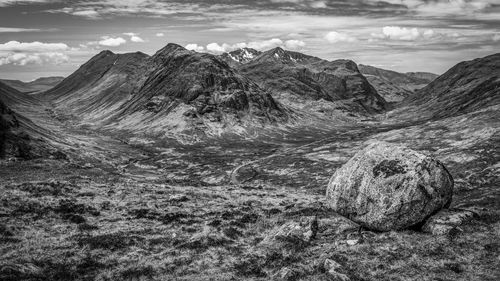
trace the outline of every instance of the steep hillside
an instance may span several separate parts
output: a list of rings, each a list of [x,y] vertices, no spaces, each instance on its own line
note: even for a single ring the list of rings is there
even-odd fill
[[[153,56],[149,62],[151,69],[141,86],[123,107],[118,116],[118,125],[123,128],[144,126],[161,130],[168,129],[185,130],[197,129],[206,130],[210,135],[212,129],[219,130],[226,126],[231,126],[240,124],[249,126],[267,123],[285,122],[288,117],[284,109],[268,94],[251,81],[240,75],[215,55],[197,53],[185,49],[177,44],[169,44]]]
[[[301,108],[305,105],[310,105],[321,101],[322,108],[312,106],[311,109],[322,111],[329,107],[324,102],[336,102],[336,106],[344,107],[350,113],[360,113],[367,114],[384,111],[386,102],[376,91],[359,71],[356,64],[349,60],[328,61],[296,52],[287,51],[280,48],[276,48],[261,54],[247,63],[238,65],[237,69],[244,75],[255,81],[262,87],[272,93],[274,97],[283,102],[295,107]]]
[[[24,159],[28,159],[52,155],[62,155],[61,153],[57,153],[55,149],[48,144],[47,140],[52,137],[48,131],[32,122],[29,118],[15,112],[12,108],[34,108],[39,105],[39,101],[28,95],[20,92],[0,82],[0,158],[11,157],[18,157]]]
[[[427,86],[419,91],[414,95],[407,98],[403,103],[407,106],[413,108],[420,117],[426,117],[439,118],[456,116],[483,109],[500,104],[500,53],[489,56],[459,63],[444,74],[440,76]]]
[[[378,68],[366,65],[359,65],[360,72],[367,78],[370,83],[385,100],[392,103],[399,102],[411,95],[417,90],[424,87],[439,76],[433,73],[419,72],[400,73],[395,71]]]
[[[103,120],[112,116],[120,106],[130,99],[132,94],[141,84],[144,80],[144,75],[148,69],[149,56],[140,52],[124,54],[115,54],[109,51],[103,51],[91,59],[83,65],[75,72],[65,79],[55,87],[46,92],[39,95],[40,98],[49,99],[59,108],[67,109],[72,113],[81,117],[86,120]]]
[[[48,90],[52,88],[62,81],[65,77],[42,77],[32,81],[28,82],[24,82],[19,80],[12,80],[0,79],[0,81],[9,86],[21,92],[26,93],[36,93]]]
[[[285,122],[289,119],[286,110],[281,106],[265,91],[249,80],[239,74],[217,56],[193,52],[175,44],[169,44],[151,57],[141,53],[125,54],[115,54],[109,51],[101,52],[54,88],[39,96],[52,101],[58,108],[79,117],[84,121],[113,130],[120,129],[137,132],[144,131],[164,134],[179,133],[195,130],[197,133],[218,134],[232,126],[242,127]]]

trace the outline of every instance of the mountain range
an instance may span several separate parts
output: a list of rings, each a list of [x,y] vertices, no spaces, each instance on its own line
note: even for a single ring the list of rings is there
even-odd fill
[[[383,69],[361,64],[359,66],[359,70],[376,89],[379,94],[388,102],[400,102],[405,98],[410,96],[418,90],[424,87],[438,77],[436,74],[424,72],[416,72],[400,73],[395,71]]]
[[[389,111],[394,105],[407,115],[410,111],[414,116],[441,117],[455,115],[497,103],[498,74],[493,70],[497,68],[500,60],[498,54],[469,62],[460,63],[438,78],[432,73],[401,73],[363,65],[359,66],[351,60],[339,60],[329,61],[300,53],[277,48],[262,52],[247,48],[220,55],[215,55],[190,51],[176,44],[169,44],[151,56],[140,52],[121,54],[105,51],[98,54],[51,89],[34,95],[26,95],[4,84],[2,98],[7,107],[11,104],[28,104],[43,101],[52,105],[55,110],[74,117],[80,124],[87,124],[104,130],[130,132],[134,134],[143,133],[165,137],[196,139],[225,134],[249,135],[264,130],[276,131],[294,127],[311,127],[359,121]],[[9,109],[3,109],[4,115],[9,115]],[[54,82],[59,79],[48,79]]]
[[[29,82],[25,82],[18,80],[0,79],[0,82],[3,82],[4,84],[24,93],[36,93],[48,90],[52,88],[62,81],[65,77],[42,77],[35,80]]]

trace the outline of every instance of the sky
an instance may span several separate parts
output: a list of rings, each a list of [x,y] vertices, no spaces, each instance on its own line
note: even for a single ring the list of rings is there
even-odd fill
[[[423,71],[441,74],[458,62],[500,52],[500,0],[247,0],[68,0],[28,0],[24,1],[0,0],[0,78],[28,81],[47,76],[67,76],[97,53],[106,49],[118,53],[141,51],[151,55],[169,43],[175,43],[196,51],[217,54],[243,47],[265,50],[277,47],[301,52],[328,60],[341,59],[351,59],[358,63],[404,72]]]

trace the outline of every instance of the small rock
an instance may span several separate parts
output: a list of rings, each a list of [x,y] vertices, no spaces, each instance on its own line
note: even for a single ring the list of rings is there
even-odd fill
[[[352,239],[350,240],[346,240],[346,244],[350,246],[353,246],[359,243],[359,239]]]
[[[276,230],[271,232],[272,233],[263,240],[268,241],[272,240],[287,241],[294,241],[307,243],[314,239],[318,231],[318,221],[316,217],[309,216],[311,217],[303,217],[298,221],[293,221],[285,223]]]
[[[341,265],[335,261],[331,259],[326,259],[324,263],[324,267],[325,271],[330,272],[328,271],[332,271],[330,270],[336,271],[341,268]]]
[[[350,279],[347,275],[337,272],[333,270],[328,271],[328,273],[330,276],[332,281],[350,281]]]
[[[189,200],[189,199],[186,195],[182,194],[175,194],[177,195],[173,195],[169,197],[169,201],[174,202],[185,202]]]
[[[83,165],[82,168],[85,169],[91,169],[96,167],[94,165],[90,163],[87,163]]]
[[[434,235],[446,235],[451,233],[460,226],[472,220],[476,213],[468,210],[443,210],[428,219],[422,228],[422,232],[430,233]]]
[[[450,205],[452,197],[454,181],[452,177],[442,163],[433,158],[407,148],[383,142],[376,142],[359,152],[353,157],[333,175],[329,182],[326,195],[328,203],[333,210],[340,214],[369,229],[381,231],[401,230],[421,223],[430,215]]]
[[[244,165],[234,170],[231,175],[231,183],[236,184],[242,184],[246,182],[250,181],[258,175],[260,173],[251,165]]]
[[[298,276],[298,272],[295,271],[287,267],[285,267],[281,269],[279,273],[279,277],[281,280],[288,281],[295,280]]]

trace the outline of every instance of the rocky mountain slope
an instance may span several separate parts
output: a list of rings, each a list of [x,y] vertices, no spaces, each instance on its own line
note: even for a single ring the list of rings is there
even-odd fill
[[[192,135],[194,129],[197,133],[218,134],[230,127],[259,126],[276,122],[285,122],[288,118],[286,110],[267,93],[250,80],[240,75],[226,63],[213,55],[193,52],[175,44],[169,44],[151,57],[141,53],[117,54],[107,51],[102,52],[92,59],[54,88],[39,96],[54,103],[60,109],[81,117],[86,122],[112,129],[118,129],[159,133],[180,133],[189,131]]]
[[[238,64],[245,63],[251,61],[262,53],[262,52],[256,50],[251,48],[241,48],[228,53],[224,53],[220,56],[225,62],[232,66],[237,66]]]
[[[149,56],[143,53],[115,54],[109,51],[103,51],[91,59],[72,74],[65,79],[55,87],[37,96],[52,101],[59,108],[66,109],[75,115],[80,116],[85,120],[104,120],[115,114],[116,110],[128,100],[135,89],[139,87],[144,78],[144,74],[148,69],[147,64]]]
[[[430,73],[420,72],[400,73],[395,71],[383,69],[361,64],[359,67],[360,71],[376,89],[379,94],[384,97],[385,100],[389,102],[400,102],[405,98],[413,94],[415,91],[424,87],[438,77],[438,75]]]
[[[18,113],[12,109],[35,108],[39,105],[39,101],[28,95],[20,92],[0,82],[0,158],[9,157],[18,157],[24,159],[28,159],[52,155],[62,155],[55,151],[47,141],[54,138],[49,131],[39,126],[25,116]]]
[[[42,77],[32,81],[28,82],[24,82],[19,80],[14,80],[0,79],[0,81],[9,86],[21,92],[28,93],[36,93],[48,90],[52,88],[62,81],[65,77]]]
[[[413,95],[404,100],[405,107],[399,111],[407,115],[413,114],[420,118],[442,118],[456,116],[481,110],[486,110],[491,107],[500,104],[500,54],[495,54],[490,56],[469,61],[462,62],[453,67],[424,88],[418,91],[416,95]]]
[[[246,59],[240,63],[235,64],[235,68],[265,89],[272,93],[273,97],[284,103],[293,107],[316,113],[327,113],[339,109],[349,114],[369,114],[384,111],[386,107],[386,102],[376,91],[359,71],[356,64],[349,60],[328,61],[296,52],[288,51],[278,47],[262,53],[250,60]],[[235,55],[227,54],[226,56],[238,57]]]

